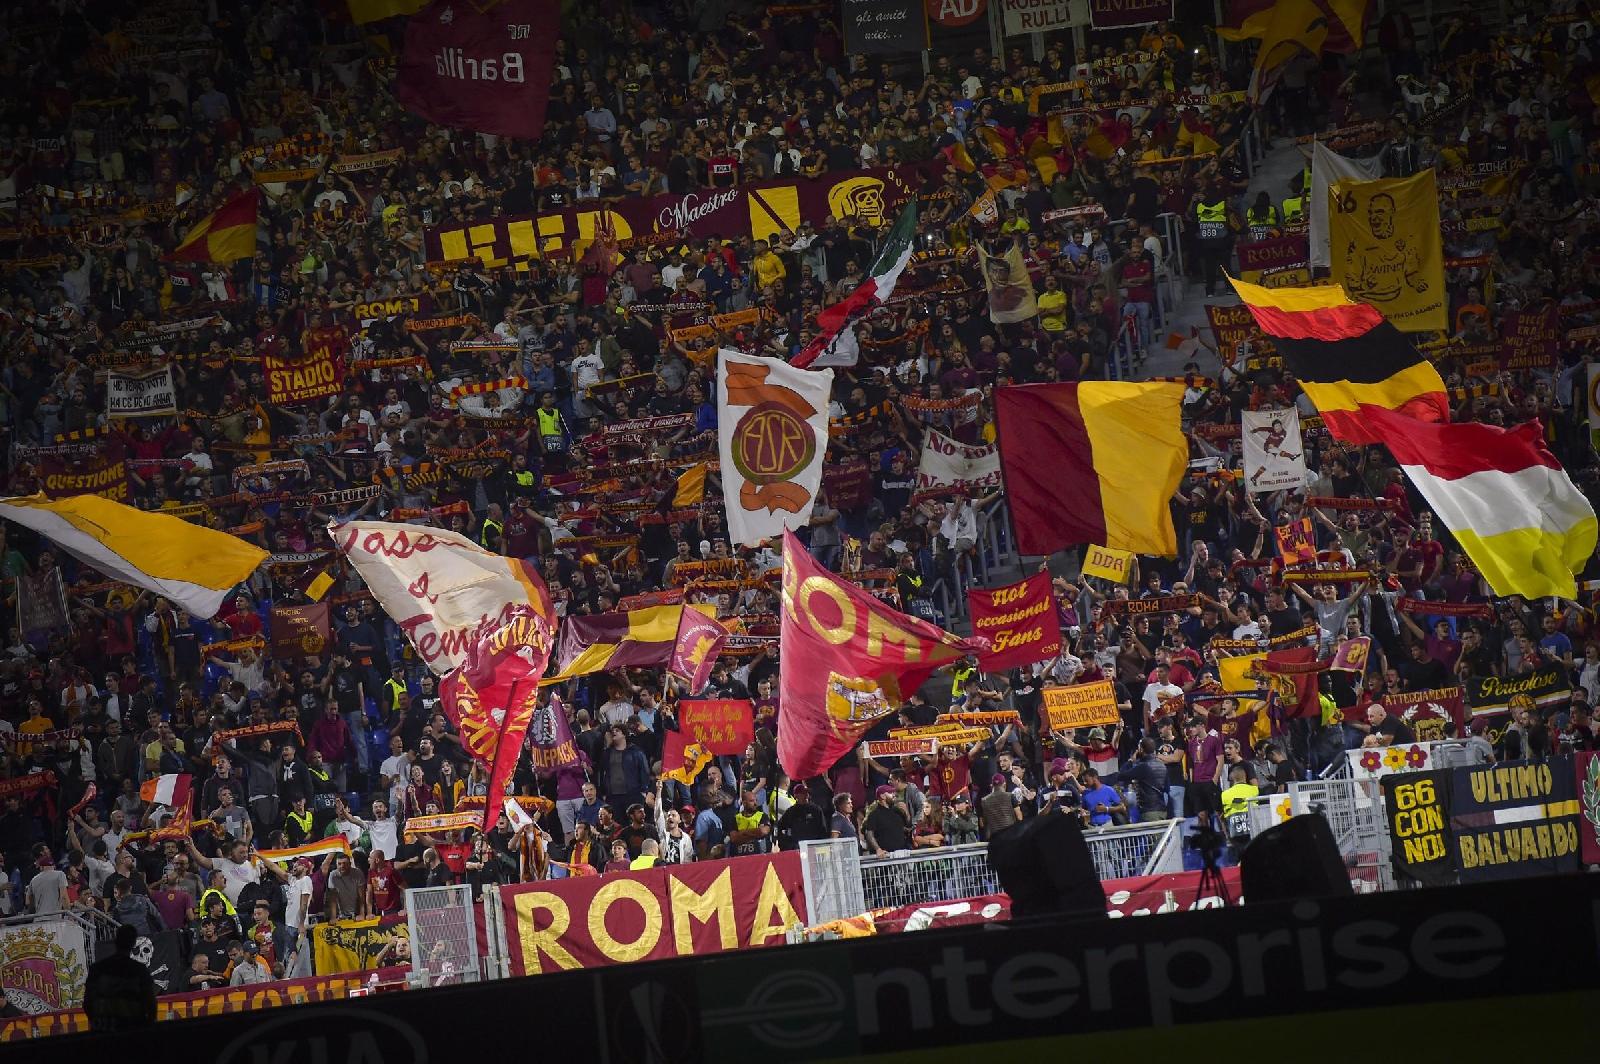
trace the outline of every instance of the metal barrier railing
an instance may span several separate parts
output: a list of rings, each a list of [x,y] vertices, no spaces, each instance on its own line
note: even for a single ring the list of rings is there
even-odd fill
[[[1097,871],[1102,880],[1183,870],[1182,857],[1181,819],[1155,822],[1105,826],[1086,830],[1084,836]]]
[[[406,894],[407,919],[412,952],[411,982],[416,986],[436,986],[475,982],[485,977],[478,944],[473,889],[469,883],[449,886],[407,889]]]
[[[862,895],[867,908],[897,908],[904,905],[950,901],[999,893],[1001,889],[998,878],[989,865],[986,844],[980,843],[896,854],[884,857],[863,857],[858,861]]]
[[[812,925],[857,916],[868,909],[862,882],[859,843],[853,838],[802,841],[800,848],[803,886],[809,921]]]

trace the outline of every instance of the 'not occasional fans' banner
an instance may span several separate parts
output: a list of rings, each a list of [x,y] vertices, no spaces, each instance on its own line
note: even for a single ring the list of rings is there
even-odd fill
[[[455,0],[438,0],[409,20],[395,90],[402,105],[430,122],[475,132],[536,139],[543,133],[556,41],[559,35],[561,5],[547,0],[504,0],[497,4],[460,3]]]
[[[789,852],[614,873],[604,877],[586,876],[503,887],[500,896],[506,922],[512,975],[521,975],[720,952],[733,949],[783,943],[785,929],[807,918],[798,852]]]
[[[1056,657],[1061,650],[1061,636],[1049,572],[1040,572],[1018,582],[994,589],[969,589],[967,593],[973,634],[989,639],[990,650],[979,655],[979,667],[988,672],[1001,671]]]

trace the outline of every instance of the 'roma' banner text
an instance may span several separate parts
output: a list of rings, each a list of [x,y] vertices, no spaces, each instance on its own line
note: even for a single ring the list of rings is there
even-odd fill
[[[914,691],[936,667],[985,648],[980,641],[968,641],[894,609],[820,566],[792,534],[785,532],[782,579],[780,702],[782,707],[777,739],[779,761],[793,780],[818,775],[855,747],[869,728],[899,707],[903,693]]]
[[[497,4],[460,3],[455,0],[438,0],[409,19],[395,90],[402,106],[431,122],[467,131],[538,140],[543,131],[556,43],[560,33],[560,4],[552,0],[502,0]]]
[[[1050,573],[1039,572],[1019,582],[992,589],[969,589],[967,594],[973,634],[989,639],[990,649],[979,656],[979,666],[985,671],[1001,671],[1056,657],[1061,651],[1061,638]]]
[[[786,852],[639,870],[515,885],[500,890],[513,976],[705,954],[784,942],[784,931],[807,917],[798,852]]]

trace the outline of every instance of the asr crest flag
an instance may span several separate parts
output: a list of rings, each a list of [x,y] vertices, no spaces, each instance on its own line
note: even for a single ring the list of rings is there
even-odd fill
[[[513,608],[508,621],[473,644],[466,662],[444,678],[439,686],[441,704],[469,754],[489,772],[483,829],[494,829],[510,777],[519,759],[523,742],[538,706],[541,679],[554,645],[547,619],[526,605]]]
[[[1448,329],[1448,317],[1444,289],[1442,236],[1435,173],[1430,169],[1411,178],[1337,182],[1329,188],[1330,264],[1333,279],[1354,299],[1377,308],[1396,328],[1407,333]]]
[[[809,521],[820,484],[828,439],[827,411],[833,370],[796,370],[782,361],[721,349],[718,361],[718,416],[721,469],[729,531],[734,543],[751,547],[786,530],[802,527]]]
[[[779,763],[794,780],[819,775],[853,747],[873,724],[897,710],[903,694],[913,692],[937,666],[987,649],[985,642],[967,640],[895,610],[819,565],[793,535],[785,533],[782,587],[780,702],[782,708],[777,739]]]

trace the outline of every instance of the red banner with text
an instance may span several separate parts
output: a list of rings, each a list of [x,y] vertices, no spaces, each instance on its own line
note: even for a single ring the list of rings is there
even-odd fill
[[[703,954],[784,942],[784,930],[806,919],[799,854],[782,853],[540,882],[502,888],[500,894],[507,926],[512,975],[522,975]]]
[[[1061,651],[1061,636],[1049,572],[1039,572],[1019,582],[992,589],[969,589],[967,594],[973,634],[989,639],[990,651],[979,655],[979,665],[986,672],[1001,671],[1056,657]]]

